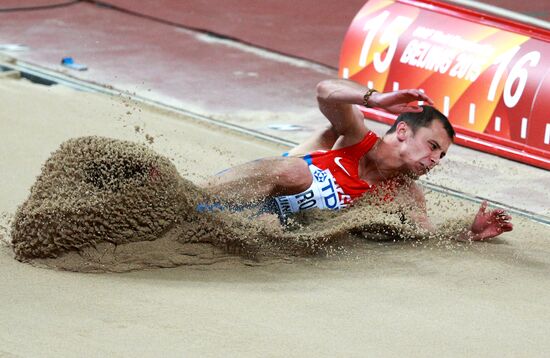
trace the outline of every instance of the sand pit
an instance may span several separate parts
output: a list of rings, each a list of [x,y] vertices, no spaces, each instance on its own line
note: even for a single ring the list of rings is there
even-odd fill
[[[27,356],[104,355],[293,356],[434,355],[543,356],[550,348],[546,335],[550,332],[550,309],[547,303],[550,268],[550,230],[545,226],[515,216],[516,230],[488,243],[472,244],[441,240],[379,241],[380,237],[366,239],[352,230],[358,223],[352,212],[337,219],[344,224],[339,229],[329,216],[325,226],[315,226],[315,217],[309,223],[314,230],[293,232],[305,241],[325,237],[327,232],[342,233],[333,248],[318,256],[294,256],[273,246],[259,247],[249,240],[244,252],[274,253],[252,259],[227,249],[222,242],[185,242],[185,215],[167,215],[159,218],[167,223],[139,235],[127,235],[118,227],[112,241],[123,237],[128,246],[105,240],[82,248],[48,251],[49,258],[29,258],[34,264],[80,271],[126,271],[145,267],[178,267],[169,269],[95,275],[43,269],[14,260],[13,246],[18,240],[7,236],[19,206],[33,195],[40,195],[41,166],[69,139],[105,140],[101,148],[122,141],[149,160],[115,173],[117,178],[125,178],[124,185],[109,187],[112,177],[93,175],[105,162],[82,168],[93,180],[83,180],[95,194],[96,203],[109,207],[111,200],[128,188],[146,188],[150,180],[165,180],[166,185],[142,193],[164,199],[154,203],[161,214],[170,212],[177,188],[192,188],[192,182],[231,165],[262,156],[276,155],[285,149],[118,99],[69,90],[61,87],[46,87],[6,78],[0,82],[0,131],[11,134],[0,143],[2,152],[9,153],[1,162],[0,266],[4,274],[0,284],[4,297],[0,317],[2,325],[0,355]],[[477,205],[427,192],[430,213],[439,224],[472,213]],[[282,237],[280,232],[269,231],[264,225],[244,227],[243,217],[230,217],[236,228],[251,233],[251,240],[260,236]],[[57,187],[64,200],[82,201],[86,193]],[[159,178],[152,169],[160,165],[173,176]],[[59,212],[37,207],[57,222]],[[79,227],[92,241],[103,236]],[[228,222],[212,214],[206,224]],[[56,180],[69,180],[62,171]],[[136,262],[136,253],[146,253]],[[55,204],[63,207],[63,200],[55,200]],[[170,226],[173,219],[182,225]]]

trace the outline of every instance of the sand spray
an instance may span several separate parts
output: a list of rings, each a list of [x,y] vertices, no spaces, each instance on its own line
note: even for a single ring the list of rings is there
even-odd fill
[[[375,195],[365,196],[350,208],[339,212],[314,210],[302,213],[290,219],[286,228],[279,225],[274,218],[258,216],[253,209],[236,212],[225,210],[198,211],[198,205],[215,201],[205,191],[181,176],[170,161],[144,145],[125,141],[93,136],[67,140],[47,160],[27,199],[18,209],[11,223],[10,244],[18,260],[51,267],[79,271],[123,271],[152,267],[170,267],[187,264],[210,263],[235,256],[257,262],[263,260],[296,256],[329,255],[334,252],[346,250],[345,243],[351,236],[376,240],[447,240],[459,234],[465,227],[465,220],[461,219],[446,223],[435,233],[428,233],[404,215],[403,203],[412,203],[405,199],[386,201]],[[7,230],[0,235],[7,237]]]

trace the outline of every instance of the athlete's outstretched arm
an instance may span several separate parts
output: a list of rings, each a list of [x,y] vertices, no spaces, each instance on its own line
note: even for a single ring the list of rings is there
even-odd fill
[[[512,218],[507,212],[501,209],[487,210],[488,202],[484,201],[471,223],[467,223],[464,227],[460,228],[458,235],[455,239],[462,241],[483,241],[498,236],[504,232],[513,231],[513,224],[510,222]],[[415,202],[414,209],[409,214],[412,220],[416,222],[420,227],[431,233],[435,233],[436,229],[430,220],[427,214],[426,205],[424,195],[420,187],[415,182],[411,188],[412,197]]]

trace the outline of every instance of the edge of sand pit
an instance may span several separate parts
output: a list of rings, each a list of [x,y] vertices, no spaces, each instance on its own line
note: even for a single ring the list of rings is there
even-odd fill
[[[115,96],[125,95],[130,99],[153,109],[183,115],[196,121],[209,124],[244,135],[283,146],[289,148],[298,144],[298,143],[232,123],[219,120],[192,111],[187,109],[164,103],[158,100],[151,99],[126,91],[119,90],[112,86],[82,80],[66,74],[50,70],[43,67],[28,63],[0,53],[0,71],[15,71],[20,73],[22,77],[34,82],[48,85],[57,84],[78,90]],[[503,209],[536,222],[550,227],[550,217],[524,209],[514,207],[492,199],[473,195],[438,184],[433,184],[421,179],[419,181],[426,189],[479,204],[485,200],[490,202],[490,206]]]

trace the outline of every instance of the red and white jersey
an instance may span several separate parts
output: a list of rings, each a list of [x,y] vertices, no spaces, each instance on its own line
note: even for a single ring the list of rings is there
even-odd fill
[[[351,146],[334,150],[313,152],[302,157],[308,164],[313,177],[312,185],[306,191],[294,195],[280,196],[275,198],[281,215],[285,216],[289,214],[313,208],[337,210],[346,207],[355,199],[359,198],[366,192],[373,189],[371,185],[359,177],[359,162],[362,157],[371,150],[379,138],[374,132],[369,131],[361,142]]]

